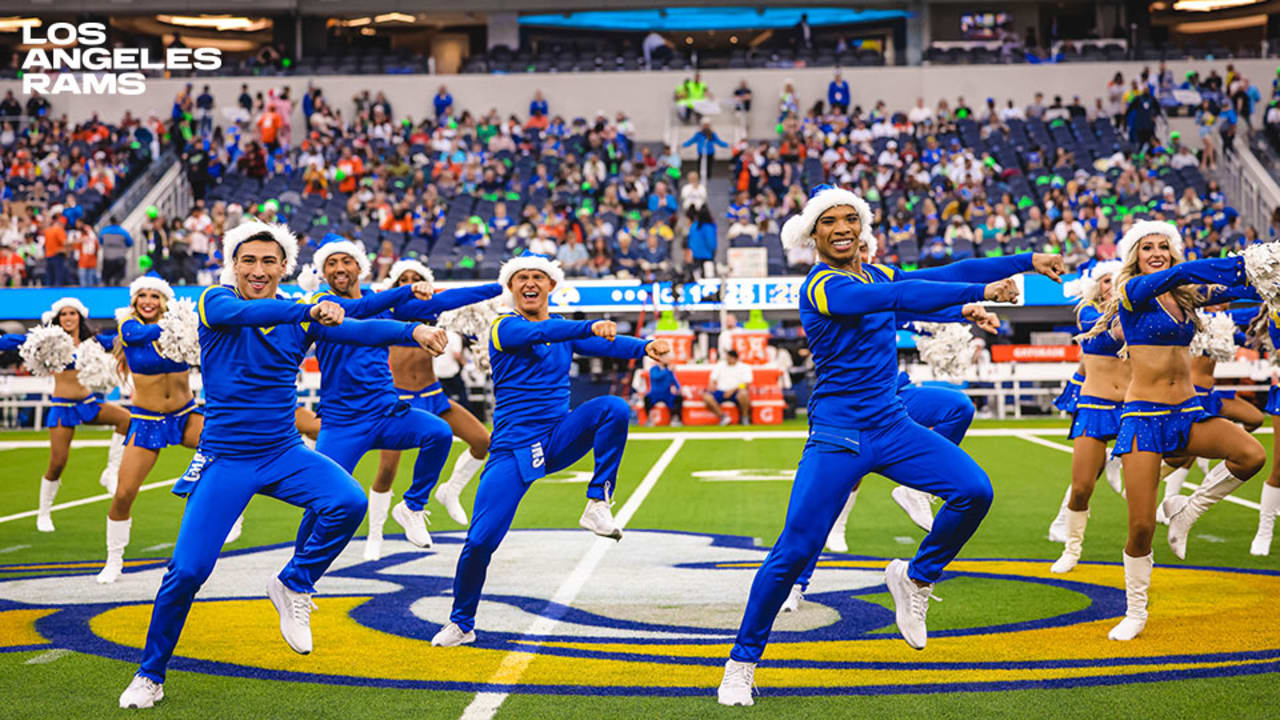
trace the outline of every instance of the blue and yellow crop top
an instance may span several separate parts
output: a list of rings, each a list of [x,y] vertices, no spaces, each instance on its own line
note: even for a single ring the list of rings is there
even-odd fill
[[[1179,286],[1193,284],[1212,284],[1228,286],[1212,292],[1200,305],[1217,304],[1239,296],[1237,288],[1245,283],[1243,259],[1239,257],[1227,257],[1185,262],[1155,273],[1130,278],[1119,289],[1121,301],[1119,315],[1127,344],[1131,346],[1188,346],[1195,333],[1194,318],[1187,312],[1181,321],[1175,318],[1159,300],[1161,295]]]
[[[1083,354],[1110,357],[1116,357],[1124,345],[1124,341],[1114,337],[1109,329],[1092,338],[1080,339],[1079,343]],[[1077,313],[1077,327],[1081,333],[1087,333],[1104,314],[1096,303],[1089,303],[1082,306]]]
[[[189,371],[187,363],[177,362],[164,357],[159,352],[157,342],[161,334],[161,329],[158,324],[145,324],[137,318],[132,316],[125,319],[119,326],[121,343],[130,372],[137,375],[157,375]]]

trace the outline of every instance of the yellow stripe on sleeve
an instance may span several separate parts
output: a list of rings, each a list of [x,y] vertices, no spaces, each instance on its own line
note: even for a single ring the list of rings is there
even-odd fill
[[[831,278],[830,274],[816,283],[811,290],[814,300],[814,305],[820,314],[829,315],[828,303],[825,291],[825,285]]]
[[[822,279],[835,274],[835,271],[827,269],[820,271],[808,281],[807,293],[810,303],[816,305],[816,301],[814,293],[814,288]]]
[[[1120,300],[1124,307],[1129,311],[1133,312],[1133,307],[1127,295],[1127,282],[1126,285],[1122,285],[1120,289]]]
[[[219,287],[215,285],[207,288],[201,293],[198,304],[199,317],[201,324],[208,328],[212,327],[207,321],[205,309],[205,299],[209,292]]]
[[[891,266],[878,263],[873,263],[873,266],[879,269],[886,274],[887,277],[892,281],[896,279],[896,274],[897,270]]]
[[[510,316],[506,315],[502,315],[494,319],[494,320],[491,324],[491,341],[494,347],[499,351],[504,351],[500,343],[498,330],[500,322]]]

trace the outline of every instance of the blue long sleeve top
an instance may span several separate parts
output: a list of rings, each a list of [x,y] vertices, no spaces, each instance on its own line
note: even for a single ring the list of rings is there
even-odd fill
[[[351,320],[329,328],[311,320],[309,314],[314,304],[280,299],[243,300],[231,286],[213,286],[203,291],[198,304],[202,370],[206,400],[204,429],[200,443],[201,451],[213,457],[230,454],[253,455],[277,452],[301,442],[294,423],[297,394],[295,380],[299,364],[311,342],[322,341],[360,345],[385,345],[412,342],[412,324]]]
[[[1092,338],[1083,339],[1079,342],[1082,353],[1099,356],[1116,357],[1124,346],[1125,342],[1113,336],[1109,329]],[[1081,307],[1077,314],[1077,327],[1080,333],[1087,333],[1105,315],[1096,303],[1090,303]]]
[[[0,352],[6,352],[16,350],[26,341],[26,334],[17,334],[5,333],[0,338]]]
[[[1159,300],[1160,295],[1183,285],[1208,283],[1227,287],[1213,289],[1201,304],[1216,304],[1239,295],[1233,289],[1245,283],[1243,259],[1239,256],[1184,262],[1158,272],[1129,278],[1119,289],[1121,304],[1118,312],[1126,341],[1129,346],[1153,345],[1158,346],[1188,346],[1195,333],[1195,324],[1191,314],[1184,311],[1182,320],[1177,320]]]
[[[908,275],[890,266],[863,264],[860,273],[834,269],[820,261],[802,283],[799,311],[815,364],[815,385],[808,404],[810,425],[860,429],[886,426],[906,414],[897,392],[896,313],[934,314],[949,307],[984,300],[985,284],[900,279]]]
[[[642,358],[645,354],[646,341],[633,337],[619,336],[612,342],[592,335],[592,321],[569,321],[556,314],[546,320],[534,322],[514,312],[495,319],[490,329],[489,348],[495,399],[492,450],[512,450],[526,446],[543,438],[570,410],[570,391],[569,372],[573,354],[620,358]]]
[[[119,337],[129,371],[136,375],[157,375],[189,371],[187,363],[177,362],[164,357],[159,352],[157,342],[162,334],[159,324],[145,324],[135,317],[129,317],[119,324]]]

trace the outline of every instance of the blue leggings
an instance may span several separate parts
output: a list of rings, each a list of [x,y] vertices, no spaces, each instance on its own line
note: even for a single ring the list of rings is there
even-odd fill
[[[327,419],[322,422],[316,443],[316,451],[332,459],[350,474],[364,455],[372,449],[394,450],[420,449],[415,463],[412,484],[402,497],[410,510],[419,511],[426,505],[450,452],[453,434],[447,422],[427,411],[407,408],[401,412],[395,412],[358,424],[340,425]]]
[[[473,517],[457,566],[454,583],[454,602],[450,619],[466,633],[474,628],[476,611],[491,557],[509,529],[520,501],[534,479],[523,469],[517,453],[507,450],[492,451],[481,473],[474,504]],[[530,443],[540,442],[543,448],[546,473],[555,473],[568,467],[586,455],[587,451],[594,451],[595,467],[586,495],[590,499],[603,500],[612,495],[627,436],[630,409],[624,400],[615,396],[593,398],[576,408],[548,429],[544,437],[530,439]]]
[[[333,461],[299,444],[273,454],[238,457],[219,457],[207,462],[187,501],[175,548],[155,600],[139,674],[158,682],[164,682],[165,669],[177,643],[195,594],[212,571],[228,532],[254,494],[261,494],[301,507],[316,516],[312,531],[277,577],[294,592],[314,593],[314,584],[346,546],[365,515],[366,502],[363,490],[352,477]]]
[[[864,475],[873,471],[903,485],[942,497],[946,502],[935,518],[933,529],[924,539],[909,566],[908,576],[922,583],[934,583],[978,527],[992,503],[992,488],[986,474],[971,457],[940,435],[916,423],[904,415],[883,428],[859,431],[838,429],[828,433],[814,426],[804,449],[793,486],[784,529],[754,579],[738,637],[730,657],[740,662],[759,662],[778,611],[807,564],[819,553],[849,493]],[[857,443],[836,441],[854,435]]]
[[[958,446],[972,422],[976,410],[969,397],[958,390],[942,387],[919,387],[908,385],[900,389],[899,396],[903,401],[909,417],[917,423],[938,433]],[[821,552],[820,548],[795,583],[807,590]]]

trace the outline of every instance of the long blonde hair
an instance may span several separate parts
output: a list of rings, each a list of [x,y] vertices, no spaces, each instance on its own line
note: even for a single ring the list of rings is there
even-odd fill
[[[124,345],[122,337],[122,333],[118,333],[113,344],[112,353],[118,363],[118,371],[123,382],[129,376],[128,364],[124,352]],[[142,292],[138,292],[132,297],[128,308],[130,312],[119,321],[120,326],[128,319],[135,319],[146,324],[137,309],[137,302]],[[160,299],[160,310],[156,317],[157,322],[167,310],[167,297],[163,294],[150,289],[142,291],[156,292]]]
[[[1160,233],[1148,233],[1131,243],[1122,261],[1122,266],[1113,283],[1110,299],[1103,305],[1104,314],[1091,329],[1080,336],[1084,339],[1092,339],[1110,328],[1112,320],[1118,313],[1125,284],[1132,278],[1142,275],[1138,265],[1139,252],[1142,240],[1153,235],[1168,238]],[[1173,288],[1169,293],[1183,313],[1192,320],[1198,332],[1203,329],[1200,317],[1195,311],[1205,298],[1205,294],[1196,288],[1185,285]],[[1185,261],[1179,244],[1169,241],[1169,250],[1171,258],[1170,267]]]

